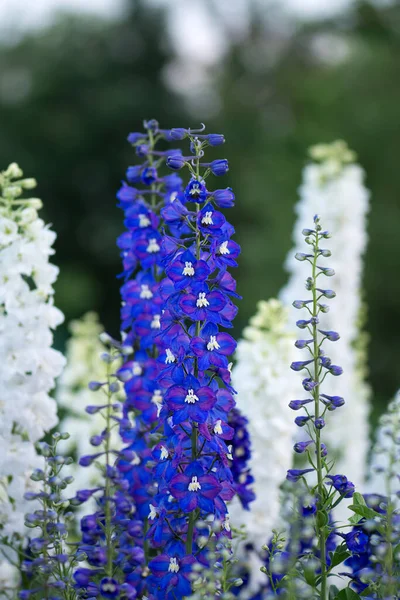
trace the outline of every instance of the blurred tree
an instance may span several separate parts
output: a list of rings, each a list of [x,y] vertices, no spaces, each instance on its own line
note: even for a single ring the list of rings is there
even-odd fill
[[[400,299],[399,258],[400,189],[398,108],[400,100],[400,5],[378,8],[363,0],[336,19],[288,27],[272,13],[264,14],[258,1],[248,33],[236,38],[228,28],[225,33],[232,46],[224,60],[211,72],[211,85],[220,93],[221,109],[207,124],[209,129],[224,132],[229,143],[225,150],[231,166],[229,181],[217,182],[234,187],[238,199],[235,217],[238,238],[244,249],[239,271],[239,291],[245,296],[240,307],[238,328],[243,327],[254,311],[257,300],[276,295],[286,278],[281,264],[290,246],[294,204],[308,146],[343,137],[358,153],[361,164],[366,168],[372,196],[369,249],[366,261],[365,289],[369,308],[371,378],[378,402],[386,402],[400,385],[396,367],[400,360]],[[165,71],[175,57],[167,34],[166,14],[143,0],[133,0],[123,21],[108,23],[91,19],[65,18],[46,31],[30,35],[14,47],[0,47],[0,165],[17,159],[27,174],[37,176],[48,219],[59,234],[56,259],[62,270],[56,300],[69,320],[90,309],[97,310],[109,331],[118,332],[119,291],[115,275],[121,270],[115,239],[121,228],[121,215],[115,207],[115,193],[127,165],[135,158],[125,140],[128,133],[140,127],[142,119],[155,116],[165,126],[199,123],[205,119],[201,105],[190,111],[184,97],[173,93],[166,83]],[[213,19],[224,28],[223,12],[210,2]],[[214,156],[226,154],[217,148]]]
[[[47,30],[29,35],[16,46],[0,48],[0,164],[6,165],[13,160],[18,161],[27,175],[35,176],[39,183],[38,193],[44,202],[46,219],[53,223],[58,235],[56,261],[61,270],[56,296],[57,305],[66,313],[67,320],[79,316],[88,309],[99,311],[107,327],[118,333],[119,287],[115,278],[121,267],[115,240],[122,227],[122,213],[115,208],[115,195],[126,168],[135,157],[126,139],[128,132],[140,129],[143,118],[157,117],[161,123],[171,124],[185,121],[181,104],[162,84],[163,70],[170,56],[166,35],[165,14],[160,10],[144,8],[144,3],[135,1],[123,22],[110,23],[90,18],[66,17]]]

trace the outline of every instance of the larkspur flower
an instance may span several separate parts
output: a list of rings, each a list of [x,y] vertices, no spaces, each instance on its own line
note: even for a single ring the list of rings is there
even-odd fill
[[[12,545],[19,546],[26,533],[24,526],[24,515],[30,507],[23,494],[36,491],[39,485],[30,479],[32,471],[43,468],[43,458],[35,451],[35,443],[57,424],[57,406],[50,393],[55,386],[55,379],[61,372],[65,362],[61,353],[52,348],[53,340],[53,331],[63,320],[63,315],[54,305],[54,284],[58,275],[58,268],[48,261],[54,252],[53,245],[56,235],[37,214],[43,205],[38,198],[23,198],[24,191],[35,189],[36,181],[30,178],[24,179],[22,171],[14,162],[6,170],[0,173],[0,255],[0,375],[3,398],[0,408],[0,437],[2,450],[0,460],[0,537],[8,540]],[[2,547],[1,551],[13,561],[15,557],[9,548]]]
[[[294,249],[289,253],[286,264],[290,279],[279,296],[288,307],[296,297],[302,298],[304,291],[304,282],[311,254],[304,250],[303,239],[311,234],[309,224],[315,212],[323,215],[325,225],[333,235],[323,232],[323,245],[320,250],[319,271],[329,276],[334,275],[326,263],[331,253],[335,258],[335,287],[338,298],[329,308],[329,313],[323,306],[323,301],[337,295],[333,291],[318,283],[321,310],[319,328],[321,333],[335,343],[328,349],[332,362],[343,366],[343,376],[330,383],[331,395],[344,396],[349,399],[341,411],[336,411],[324,436],[333,456],[337,457],[337,470],[345,472],[357,485],[362,485],[366,474],[367,455],[369,443],[369,429],[368,422],[370,389],[365,380],[365,334],[361,331],[363,307],[360,292],[362,288],[363,255],[367,245],[366,218],[369,208],[369,193],[364,184],[364,172],[355,161],[355,156],[341,140],[332,144],[321,144],[310,148],[311,163],[304,170],[299,202],[296,207],[297,219],[293,231]],[[353,447],[356,442],[358,451],[354,454]],[[335,330],[336,326],[340,331],[340,340]]]

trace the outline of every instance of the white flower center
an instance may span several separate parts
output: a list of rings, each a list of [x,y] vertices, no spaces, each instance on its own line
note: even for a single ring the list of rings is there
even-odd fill
[[[176,573],[179,571],[179,566],[177,562],[177,559],[171,557],[168,569],[169,572]]]
[[[160,321],[161,315],[157,314],[153,316],[153,319],[151,323],[151,328],[154,329],[160,329],[161,326]]]
[[[137,453],[135,452],[133,452],[133,456],[134,455],[131,461],[131,464],[136,465],[140,464],[141,460]]]
[[[165,460],[169,455],[167,448],[163,446],[161,446],[161,451],[160,458],[161,460]]]
[[[213,224],[212,215],[212,211],[207,211],[201,220],[202,224],[208,225],[212,225]]]
[[[198,308],[205,307],[209,306],[209,302],[206,298],[206,293],[204,292],[200,292],[198,295],[197,302],[196,300],[196,305]]]
[[[116,585],[111,582],[107,582],[102,585],[102,591],[106,592],[110,592],[112,593],[116,591]]]
[[[172,352],[168,347],[166,350],[166,356],[165,363],[167,364],[174,363],[176,359],[175,355]]]
[[[225,517],[225,518],[222,523],[222,528],[229,532],[231,531],[229,515],[227,514]]]
[[[162,404],[163,398],[161,392],[161,390],[157,389],[155,389],[153,395],[151,399],[151,402],[157,405]]]
[[[192,492],[196,492],[201,489],[201,486],[198,480],[197,476],[193,476],[191,481],[188,486],[188,490]]]
[[[178,192],[176,191],[175,191],[171,193],[170,198],[170,202],[172,203],[176,200],[178,196]]]
[[[232,451],[232,445],[229,445],[228,447],[228,451],[227,455],[226,455],[229,460],[233,460]]]
[[[151,238],[149,241],[149,243],[146,250],[149,253],[155,253],[159,251],[160,249],[160,247],[158,243],[157,242],[156,238]]]
[[[185,262],[185,266],[182,272],[182,275],[191,277],[194,275],[195,271],[191,262],[187,261],[189,262]]]
[[[132,366],[132,371],[134,376],[138,376],[142,375],[143,371],[143,370],[139,363],[135,362],[134,362]]]
[[[142,284],[141,287],[140,298],[143,299],[151,299],[153,296],[153,294],[149,288],[149,286],[145,284]]]
[[[209,342],[207,344],[207,350],[209,351],[213,351],[214,349],[218,350],[220,347],[216,339],[216,336],[210,336]]]
[[[185,402],[188,403],[193,404],[197,401],[199,400],[198,396],[194,394],[194,390],[193,389],[189,389],[187,394],[185,398]]]
[[[151,520],[153,520],[158,516],[157,507],[153,506],[155,505],[150,504],[149,506],[150,510],[148,517]]]
[[[230,254],[230,250],[228,248],[228,241],[226,241],[222,243],[219,248],[219,253],[222,255]]]
[[[214,427],[214,433],[217,434],[221,435],[223,432],[221,425],[222,421],[218,419]]]
[[[147,215],[143,214],[139,214],[139,226],[140,228],[144,228],[150,225],[151,222]]]
[[[199,196],[201,188],[200,189],[200,184],[196,183],[191,187],[190,194],[192,196]]]

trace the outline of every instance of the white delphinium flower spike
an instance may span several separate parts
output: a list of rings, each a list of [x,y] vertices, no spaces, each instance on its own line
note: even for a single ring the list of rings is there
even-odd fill
[[[380,494],[388,497],[393,505],[398,509],[400,505],[399,493],[400,489],[399,472],[400,474],[400,391],[398,391],[395,397],[389,405],[386,412],[380,417],[376,433],[376,440],[371,453],[371,460],[369,476],[367,486],[368,493],[375,494]]]
[[[70,436],[66,442],[65,451],[68,455],[75,454],[78,460],[81,456],[93,453],[93,447],[90,443],[90,438],[103,429],[104,421],[101,412],[89,415],[85,410],[86,406],[101,404],[104,399],[103,395],[89,389],[89,382],[94,381],[105,382],[107,367],[106,363],[99,357],[108,350],[101,340],[104,330],[95,313],[89,312],[80,319],[72,321],[69,326],[71,336],[66,345],[66,351],[67,365],[59,381],[57,392],[57,401],[59,405],[65,412],[65,416],[60,426],[60,430],[68,432]],[[101,474],[94,464],[84,468],[76,463],[65,467],[65,474],[74,476],[74,482],[68,487],[72,493],[95,486],[101,481]],[[121,444],[117,426],[112,431],[112,448],[118,448]],[[120,397],[121,402],[125,396],[121,385]],[[114,361],[113,368],[119,368]],[[86,503],[82,509],[88,510]]]
[[[250,324],[244,331],[243,338],[239,341],[236,355],[237,363],[232,372],[233,384],[238,393],[236,397],[238,407],[247,418],[252,450],[250,465],[254,481],[255,500],[251,503],[250,511],[240,510],[237,504],[230,508],[231,521],[237,527],[245,523],[248,534],[248,542],[252,543],[256,551],[260,551],[263,544],[268,542],[279,520],[280,498],[280,486],[285,479],[287,470],[292,467],[292,458],[291,448],[296,431],[292,413],[288,406],[290,401],[297,397],[297,379],[289,377],[289,367],[295,356],[296,350],[294,346],[295,336],[288,333],[288,312],[278,300],[259,301],[257,312],[250,320]],[[253,574],[259,569],[258,562]]]
[[[334,363],[343,366],[343,375],[330,381],[329,394],[344,397],[345,406],[333,413],[324,437],[331,458],[336,457],[335,473],[343,473],[360,488],[365,478],[368,447],[369,430],[368,423],[370,390],[364,379],[364,371],[359,351],[355,348],[361,335],[359,326],[362,307],[361,297],[363,258],[367,243],[366,218],[369,207],[369,193],[364,184],[364,171],[355,161],[355,156],[341,140],[332,144],[314,146],[310,151],[312,162],[304,169],[299,201],[296,206],[297,217],[293,232],[294,248],[290,251],[286,264],[289,275],[289,281],[279,296],[286,306],[290,306],[294,298],[303,299],[305,281],[308,275],[308,262],[299,263],[294,257],[297,251],[304,251],[302,229],[307,228],[315,213],[321,215],[325,227],[332,235],[332,239],[326,240],[326,248],[332,252],[332,264],[335,268],[335,283],[336,299],[329,311],[320,313],[320,327],[324,330],[340,330],[341,339],[330,346],[329,355]],[[292,325],[298,317],[296,309],[291,308],[290,317]],[[325,267],[326,260],[322,255],[318,263]]]
[[[63,314],[53,305],[53,287],[58,275],[58,268],[49,262],[49,258],[54,252],[53,245],[56,235],[37,214],[43,203],[37,198],[23,198],[24,191],[36,187],[35,179],[24,179],[21,169],[14,163],[0,174],[0,448],[0,536],[16,543],[24,536],[24,514],[32,511],[32,503],[24,500],[24,494],[36,485],[29,479],[33,469],[42,467],[42,458],[37,455],[34,444],[57,424],[57,405],[49,394],[55,385],[55,379],[61,372],[65,362],[61,353],[52,348],[54,330],[63,320]]]

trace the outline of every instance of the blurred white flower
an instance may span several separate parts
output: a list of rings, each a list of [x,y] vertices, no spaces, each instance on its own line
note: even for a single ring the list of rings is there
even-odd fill
[[[48,431],[57,424],[57,405],[49,394],[55,385],[55,379],[61,372],[65,362],[62,354],[52,348],[53,338],[52,330],[63,321],[63,314],[53,306],[53,285],[58,273],[58,268],[47,261],[54,252],[52,247],[56,234],[39,218],[36,210],[40,205],[37,199],[21,198],[24,189],[31,189],[35,184],[34,180],[11,181],[22,176],[22,171],[14,164],[0,174],[0,410],[0,534],[8,539],[14,536],[22,538],[24,534],[24,514],[33,510],[33,504],[24,499],[25,492],[32,490],[37,485],[29,479],[33,469],[43,467],[43,459],[37,455],[34,444]],[[8,568],[1,563],[0,578],[3,570]]]
[[[329,377],[324,384],[324,392],[344,397],[346,402],[343,407],[329,414],[327,426],[323,431],[323,440],[326,444],[331,457],[336,456],[335,473],[344,474],[360,488],[365,480],[369,434],[368,417],[370,408],[369,403],[370,390],[365,381],[363,334],[360,329],[362,311],[361,290],[362,286],[363,258],[367,243],[366,218],[369,208],[369,193],[364,184],[364,170],[355,162],[355,156],[341,140],[329,145],[319,145],[311,148],[310,153],[313,162],[304,169],[299,201],[296,206],[297,218],[293,232],[294,246],[285,262],[290,279],[279,296],[287,307],[295,300],[306,299],[305,280],[310,275],[308,262],[299,262],[293,257],[298,252],[304,252],[304,237],[301,230],[311,227],[315,213],[320,215],[323,228],[332,234],[332,238],[326,241],[326,246],[332,253],[332,258],[320,258],[320,265],[335,268],[335,276],[320,283],[323,288],[333,287],[337,295],[329,304],[329,312],[320,315],[321,329],[338,331],[341,339],[333,343],[325,342],[325,350],[333,363],[343,367],[343,375],[339,377]],[[293,325],[299,317],[299,312],[291,308],[290,321]]]

